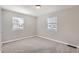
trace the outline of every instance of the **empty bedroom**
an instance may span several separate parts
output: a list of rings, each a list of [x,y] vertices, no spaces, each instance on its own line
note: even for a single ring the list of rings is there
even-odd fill
[[[0,52],[3,53],[79,53],[79,6],[77,5],[0,5]]]

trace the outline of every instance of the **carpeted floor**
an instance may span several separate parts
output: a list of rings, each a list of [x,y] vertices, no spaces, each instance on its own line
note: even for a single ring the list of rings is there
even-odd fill
[[[34,38],[25,39],[14,42],[13,42],[2,44],[2,53],[75,53],[79,52],[79,49],[77,49],[71,48],[65,45],[54,42],[49,40],[37,37],[32,37]]]

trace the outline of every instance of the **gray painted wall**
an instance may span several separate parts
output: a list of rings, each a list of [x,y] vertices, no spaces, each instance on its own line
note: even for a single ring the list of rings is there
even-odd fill
[[[12,40],[17,38],[21,38],[25,37],[32,36],[36,35],[36,17],[31,16],[22,14],[15,12],[10,11],[2,9],[2,42],[9,41],[7,40]],[[19,30],[13,31],[12,28],[12,17],[15,16],[16,16],[24,18],[24,30]]]
[[[41,36],[53,39],[60,41],[61,41],[72,44],[77,45],[79,46],[79,6],[77,6],[75,7],[63,10],[53,13],[47,15],[41,16],[38,18],[37,27],[38,36]],[[48,30],[47,25],[47,18],[50,16],[57,16],[58,18],[58,25],[57,23],[58,29],[57,28],[58,31],[57,32],[51,31]]]

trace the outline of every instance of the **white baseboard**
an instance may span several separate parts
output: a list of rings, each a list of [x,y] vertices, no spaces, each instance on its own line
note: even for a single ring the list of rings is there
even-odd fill
[[[17,38],[12,40],[4,41],[6,42],[1,42],[2,44],[5,43],[13,42],[19,40],[30,38],[37,36],[35,35],[33,36],[25,37],[21,38]]]
[[[26,38],[38,37],[43,38],[48,40],[55,41],[55,42],[67,45],[71,45],[76,47],[79,48],[79,46],[78,46],[68,43],[61,41],[60,41],[53,39],[41,36],[33,35],[35,36],[32,36],[20,38],[15,39],[3,42],[0,43],[4,44],[2,43],[7,43],[19,40],[26,39],[24,38],[28,39]],[[1,52],[1,51],[0,50],[0,52]]]
[[[79,46],[78,46],[71,44],[61,41],[60,41],[53,39],[41,36],[36,36],[42,38],[49,40],[54,41],[58,43],[60,43],[66,45],[71,45],[76,47],[79,48]]]

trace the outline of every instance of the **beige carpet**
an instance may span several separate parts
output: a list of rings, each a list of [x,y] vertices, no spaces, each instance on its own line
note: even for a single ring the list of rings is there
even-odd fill
[[[72,53],[73,53],[76,52],[74,53],[79,52],[79,49],[77,49],[71,48],[65,45],[60,44],[49,40],[37,37],[32,37],[34,38],[25,39],[14,42],[3,44],[2,45],[2,53],[69,53],[67,52]]]

